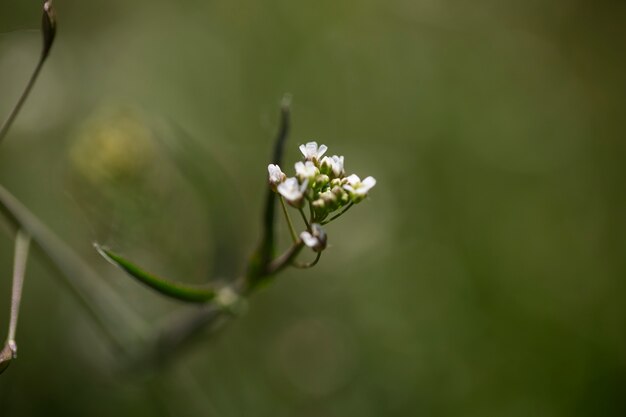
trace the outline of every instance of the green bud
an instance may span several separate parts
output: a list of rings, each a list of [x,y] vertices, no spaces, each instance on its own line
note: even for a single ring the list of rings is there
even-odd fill
[[[315,187],[319,189],[323,188],[323,187],[329,183],[330,179],[328,176],[329,175],[322,174],[320,175],[318,175],[315,180]]]
[[[326,204],[324,200],[322,199],[317,199],[311,203],[313,207],[316,211],[321,211],[325,210],[326,206]]]
[[[331,211],[336,207],[338,200],[337,196],[329,190],[324,192],[320,194],[320,199],[324,200],[325,206],[325,207],[329,208]]]

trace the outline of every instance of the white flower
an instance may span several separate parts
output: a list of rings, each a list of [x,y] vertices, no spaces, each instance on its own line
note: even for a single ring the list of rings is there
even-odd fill
[[[317,142],[314,141],[306,143],[305,145],[300,145],[299,148],[305,158],[305,159],[315,161],[319,160],[324,154],[328,150],[327,146],[322,144],[318,147]]]
[[[299,184],[298,179],[294,177],[288,178],[277,186],[277,191],[286,199],[288,203],[295,206],[299,206],[302,201],[305,191],[308,185],[308,180],[306,180],[301,184]]]
[[[305,245],[317,252],[321,251],[326,248],[327,238],[326,233],[318,223],[312,223],[311,226],[311,232],[304,231],[299,235]]]
[[[319,169],[315,166],[313,162],[309,161],[304,162],[297,162],[295,165],[296,174],[301,180],[308,179],[312,179],[319,174]]]
[[[367,196],[367,194],[371,188],[372,188],[376,185],[376,181],[373,177],[369,176],[362,181],[360,179],[357,175],[353,174],[345,178],[346,183],[343,187],[350,195],[355,203],[360,201]]]
[[[283,182],[286,178],[286,176],[282,171],[278,165],[270,164],[268,166],[269,180],[270,184],[274,186],[275,186]]]
[[[333,155],[332,157],[325,156],[321,161],[321,166],[327,170],[330,170],[335,178],[340,177],[345,174],[344,165],[344,157],[342,156]]]

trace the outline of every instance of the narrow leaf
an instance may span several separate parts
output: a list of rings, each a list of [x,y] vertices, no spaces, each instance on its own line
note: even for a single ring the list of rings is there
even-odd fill
[[[214,289],[208,286],[195,286],[169,281],[160,277],[155,276],[143,270],[129,261],[94,242],[94,247],[107,261],[120,268],[133,277],[142,283],[162,294],[182,301],[203,303],[212,300],[216,294]]]
[[[266,198],[262,220],[262,233],[261,242],[249,261],[247,276],[250,284],[250,289],[256,287],[263,278],[268,275],[268,267],[272,259],[275,248],[275,230],[276,194],[267,186],[267,191]],[[283,99],[281,105],[281,115],[279,131],[275,140],[271,163],[276,165],[280,165],[290,126],[290,96],[286,95]]]

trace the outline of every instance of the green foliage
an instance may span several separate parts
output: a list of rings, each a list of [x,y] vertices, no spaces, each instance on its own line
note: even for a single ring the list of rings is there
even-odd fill
[[[113,264],[119,267],[136,279],[149,287],[166,296],[184,301],[198,303],[204,303],[213,300],[216,295],[215,289],[209,286],[191,286],[169,281],[146,272],[124,258],[97,244],[94,244],[99,253],[106,259]]]

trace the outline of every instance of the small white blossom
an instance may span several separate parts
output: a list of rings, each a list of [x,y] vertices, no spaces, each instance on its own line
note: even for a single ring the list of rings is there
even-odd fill
[[[325,172],[332,173],[335,178],[341,177],[345,174],[344,165],[344,157],[342,156],[333,155],[332,157],[324,156],[320,163],[323,171]]]
[[[313,162],[309,161],[304,162],[297,162],[295,165],[296,174],[301,180],[308,179],[312,179],[319,174],[319,169],[315,166]]]
[[[286,174],[284,174],[278,165],[273,164],[269,164],[268,166],[269,180],[270,184],[274,186],[275,186],[283,182],[286,178]]]
[[[304,231],[299,235],[305,245],[317,252],[319,252],[325,249],[327,241],[327,237],[325,232],[321,226],[317,223],[313,223],[311,226],[311,232]]]
[[[320,159],[328,149],[326,145],[322,145],[318,146],[317,142],[314,141],[306,143],[305,145],[300,145],[299,148],[306,160],[316,161]]]
[[[308,185],[308,180],[306,180],[301,184],[299,184],[298,179],[294,177],[288,178],[277,186],[277,190],[290,204],[295,206],[299,206],[302,201],[305,191]]]
[[[376,181],[373,177],[369,176],[362,181],[360,179],[357,175],[353,174],[345,178],[346,183],[343,187],[350,195],[353,199],[353,201],[357,202],[361,200],[366,196],[370,189],[376,185]]]

